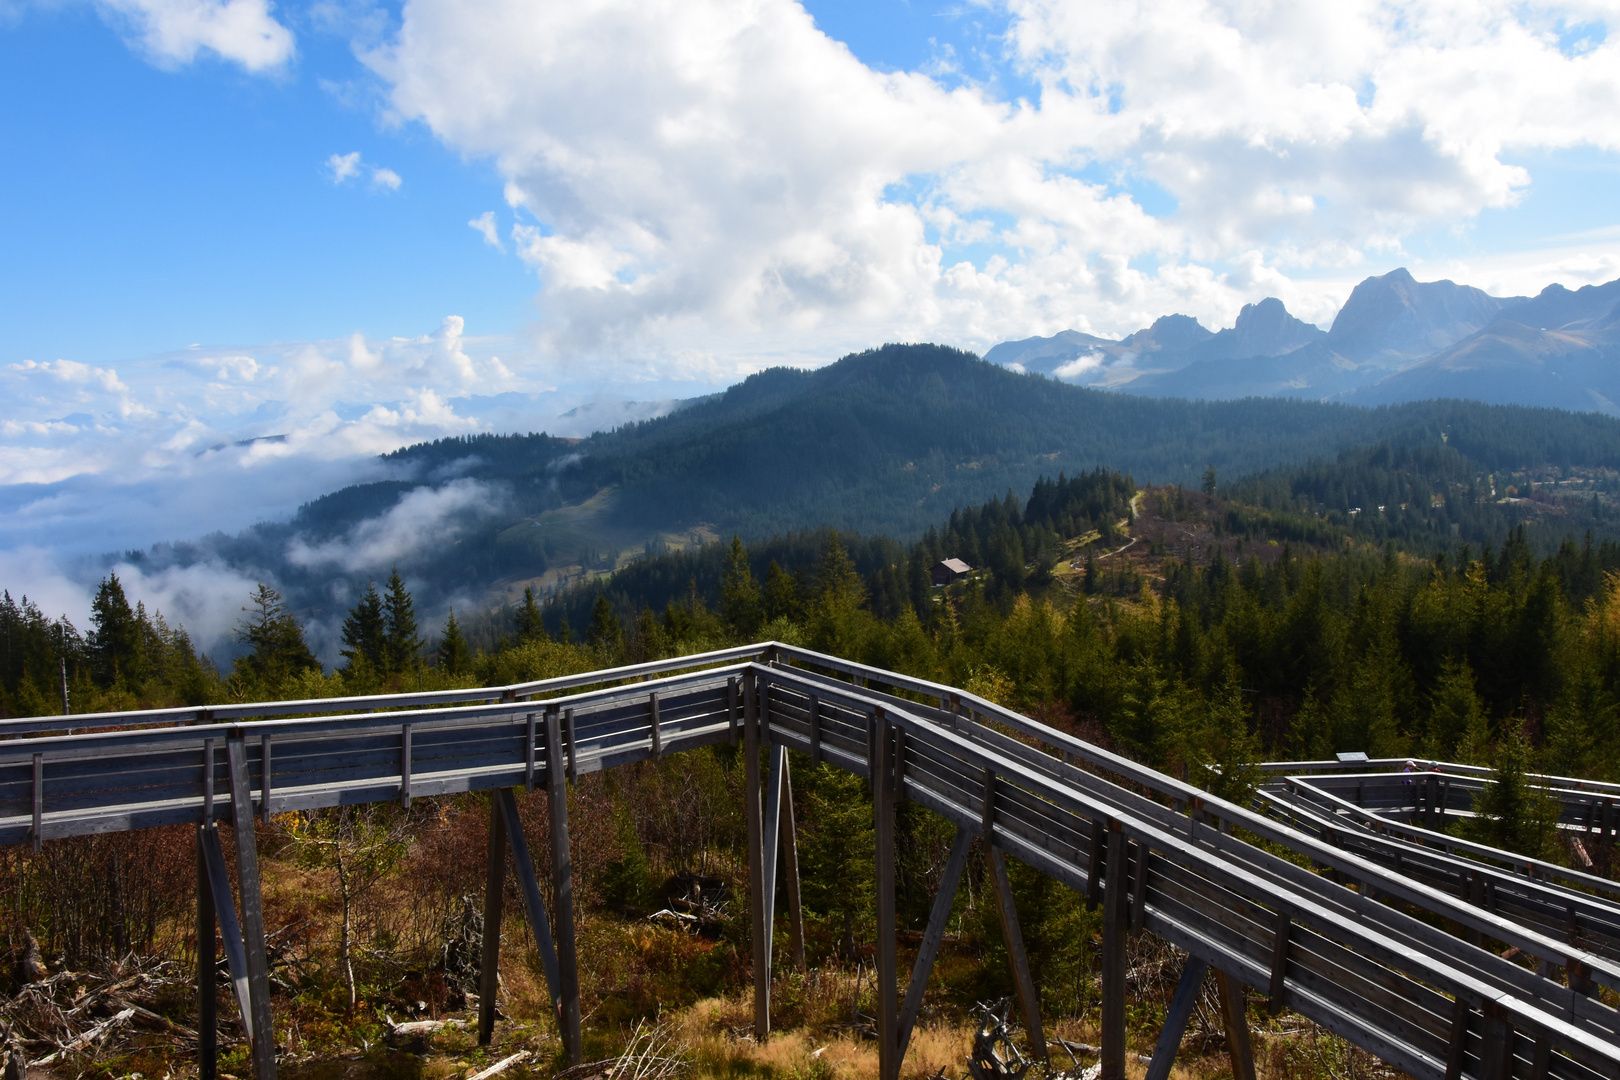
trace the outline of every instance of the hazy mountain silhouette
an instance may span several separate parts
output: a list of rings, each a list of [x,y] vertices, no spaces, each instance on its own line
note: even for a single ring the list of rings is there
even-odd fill
[[[1273,396],[1386,404],[1442,397],[1620,413],[1620,281],[1573,290],[1552,284],[1535,297],[1500,297],[1449,281],[1417,282],[1405,268],[1359,282],[1327,332],[1293,317],[1275,297],[1244,307],[1232,328],[1211,334],[1185,315],[1170,315],[1116,343],[1084,334],[1062,361],[1045,366],[1027,365],[1023,368],[1085,385],[1151,396],[1214,399]],[[997,346],[985,357],[993,362],[1063,336]],[[1190,327],[1201,333],[1165,333]]]

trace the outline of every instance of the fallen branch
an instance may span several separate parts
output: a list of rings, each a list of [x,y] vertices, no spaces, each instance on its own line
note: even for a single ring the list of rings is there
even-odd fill
[[[182,1037],[195,1040],[197,1036],[197,1032],[150,1010],[118,997],[109,997],[109,1000],[115,1007],[132,1012],[134,1018],[159,1027]]]
[[[518,1051],[493,1065],[467,1078],[467,1080],[487,1080],[491,1077],[495,1076],[522,1060],[527,1059],[530,1055],[530,1051]]]
[[[47,1065],[90,1044],[110,1029],[131,1019],[135,1014],[135,1009],[131,1007],[123,1010],[107,1020],[89,1029],[50,1055],[30,1063],[29,1068]]]
[[[457,1019],[413,1021],[395,1024],[386,1014],[384,1018],[387,1024],[390,1036],[411,1037],[434,1033],[446,1027],[461,1028],[466,1027],[467,1021]]]

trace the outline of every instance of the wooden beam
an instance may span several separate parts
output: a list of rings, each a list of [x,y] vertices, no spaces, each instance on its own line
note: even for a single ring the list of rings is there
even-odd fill
[[[481,961],[478,1039],[479,1045],[489,1045],[492,1039],[499,987],[499,962],[507,848],[503,818],[496,799],[492,798],[490,804],[486,882]]]
[[[1156,1048],[1147,1070],[1145,1080],[1167,1080],[1177,1055],[1185,1028],[1198,1001],[1208,969],[1207,963],[1195,956],[1189,955],[1171,1002]]]
[[[762,1042],[768,1037],[770,1028],[769,1010],[770,994],[769,948],[766,936],[760,765],[761,740],[757,678],[752,670],[744,675],[744,730],[745,796],[744,815],[746,823],[749,856],[755,1038]]]
[[[1145,928],[1148,873],[1151,851],[1146,842],[1136,842],[1131,845],[1134,853],[1133,864],[1132,891],[1129,920],[1130,932],[1133,937],[1140,934]]]
[[[1484,1033],[1481,1051],[1481,1067],[1484,1080],[1511,1080],[1513,1069],[1512,1049],[1514,1040],[1514,1032],[1504,1009],[1496,1001],[1486,1001],[1484,1005]]]
[[[965,827],[958,826],[933,905],[928,923],[913,968],[905,999],[900,1011],[898,1023],[897,1056],[903,1061],[916,1020],[919,1014],[927,983],[938,954],[954,903],[954,899],[970,850],[973,833]]]
[[[649,697],[650,746],[652,757],[656,760],[662,756],[663,746],[660,715],[659,698],[657,692],[651,692]]]
[[[764,815],[761,829],[763,909],[764,924],[763,935],[766,956],[765,967],[767,972],[774,973],[774,926],[781,830],[782,773],[786,763],[786,747],[781,745],[768,745],[765,750],[768,764],[765,782]]]
[[[537,735],[536,714],[532,712],[525,715],[525,772],[524,779],[525,791],[531,793],[535,790],[536,776],[536,749]]]
[[[261,787],[260,812],[263,822],[268,825],[271,819],[272,769],[272,736],[267,733],[260,736],[261,764]]]
[[[1243,984],[1225,973],[1217,970],[1216,978],[1225,1024],[1227,1040],[1234,1080],[1256,1080],[1256,1076],[1248,1027],[1246,1003]]]
[[[31,760],[32,770],[32,823],[31,834],[32,850],[37,854],[42,848],[43,816],[43,753],[34,753]]]
[[[1293,919],[1285,908],[1277,913],[1274,934],[1271,972],[1270,977],[1268,1010],[1272,1016],[1282,1011],[1285,1006],[1285,983],[1289,944]]]
[[[1445,1080],[1460,1080],[1462,1072],[1467,1044],[1470,1010],[1465,999],[1459,996],[1453,1002],[1451,1028],[1449,1037]]]
[[[878,1000],[879,1080],[898,1080],[900,1067],[900,1046],[896,997],[898,980],[897,927],[895,900],[894,815],[894,793],[892,760],[892,732],[881,709],[874,713],[874,754],[870,760],[874,792],[877,929],[875,976],[875,990]]]
[[[566,783],[570,775],[562,767],[561,736],[554,707],[546,722],[548,807],[551,827],[555,934],[558,966],[559,1028],[565,1052],[570,1064],[577,1065],[583,1061],[582,1023],[574,913]],[[565,719],[571,745],[573,710],[568,709]],[[570,748],[569,771],[574,764]]]
[[[1126,853],[1125,838],[1117,821],[1110,821],[1107,837],[1107,862],[1102,930],[1101,1011],[1101,1080],[1124,1080],[1126,1053],[1126,970],[1127,912],[1125,904],[1126,890]]]
[[[196,838],[196,973],[198,1012],[198,1056],[199,1080],[217,1080],[217,986],[215,936],[216,917],[204,846],[203,832],[210,826],[199,826]]]
[[[237,873],[242,913],[243,933],[251,1011],[252,1055],[256,1080],[275,1080],[276,1070],[274,1034],[269,1004],[268,971],[252,799],[244,736],[237,735],[227,739],[236,845]]]
[[[409,809],[411,801],[412,745],[412,725],[408,722],[401,724],[401,749],[400,766],[401,770],[400,803],[402,808]]]
[[[805,936],[797,852],[796,828],[789,761],[784,755],[782,766],[782,799],[781,850],[784,872],[784,883],[787,893],[789,921],[789,942],[796,968],[802,973],[806,972]]]
[[[560,988],[557,955],[543,901],[534,872],[530,852],[515,799],[510,788],[500,788],[494,793],[503,821],[504,830],[521,890],[526,916],[540,956],[554,1012],[560,1000]]]
[[[1017,994],[1024,1018],[1031,1057],[1040,1061],[1047,1061],[1046,1044],[1039,1006],[1039,997],[1033,982],[1004,857],[993,841],[993,822],[995,810],[995,773],[986,767],[984,811],[981,825],[985,851],[991,869],[997,910]]]
[[[251,1045],[254,1036],[251,996],[245,950],[221,847],[217,828],[210,826],[198,835],[207,873],[211,904],[219,930],[243,1028]]]
[[[1106,856],[1106,822],[1099,818],[1092,821],[1085,906],[1089,910],[1096,910],[1102,900],[1102,882],[1104,861]]]

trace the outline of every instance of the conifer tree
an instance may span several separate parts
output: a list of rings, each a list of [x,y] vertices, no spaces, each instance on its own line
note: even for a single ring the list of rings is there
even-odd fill
[[[1444,662],[1430,699],[1429,719],[1424,749],[1429,756],[1442,761],[1465,761],[1486,748],[1475,743],[1488,741],[1488,731],[1480,701],[1476,692],[1473,672],[1466,660],[1449,658]]]
[[[767,570],[764,600],[766,621],[771,621],[779,618],[796,619],[798,615],[797,583],[794,577],[786,572],[776,560],[772,559]]]
[[[340,652],[348,661],[351,670],[359,666],[379,675],[387,674],[387,623],[381,598],[373,582],[369,582],[366,591],[345,618],[341,633],[344,647]]]
[[[602,650],[611,656],[617,655],[623,643],[623,629],[611,603],[604,593],[599,592],[593,610],[591,624],[587,632],[587,643]]]
[[[547,636],[542,616],[536,602],[532,587],[525,587],[522,603],[515,614],[515,627],[518,643],[543,639]]]
[[[764,599],[749,564],[746,550],[739,537],[734,534],[721,580],[721,616],[734,635],[745,640],[752,640],[759,628],[764,612]]]
[[[141,621],[127,599],[118,576],[114,573],[103,579],[92,602],[91,617],[92,629],[87,643],[94,678],[101,686],[110,687],[121,682],[128,684],[139,680],[139,657],[142,634]]]
[[[458,624],[452,608],[448,616],[438,651],[439,665],[447,674],[458,675],[470,669],[471,663],[471,650]]]
[[[304,639],[302,628],[295,616],[286,610],[281,593],[260,582],[250,599],[250,606],[243,609],[249,614],[238,626],[238,641],[250,647],[250,652],[236,661],[236,673],[271,687],[285,678],[320,666]]]
[[[422,644],[414,612],[413,601],[395,566],[391,572],[383,605],[385,621],[383,651],[386,673],[392,674],[408,670],[414,665]]]

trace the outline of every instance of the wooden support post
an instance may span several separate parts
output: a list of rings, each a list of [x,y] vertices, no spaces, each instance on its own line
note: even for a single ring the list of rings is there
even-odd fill
[[[1249,1034],[1245,993],[1242,983],[1223,972],[1216,971],[1217,983],[1226,1031],[1226,1035],[1234,1080],[1256,1080],[1256,1076]]]
[[[573,767],[573,709],[564,713],[570,744],[568,772],[559,767],[562,760],[561,737],[554,713],[546,725],[548,805],[551,829],[554,903],[554,927],[558,966],[559,1030],[568,1061],[575,1066],[583,1061],[582,1024],[574,914],[566,784]]]
[[[821,730],[820,701],[818,695],[813,694],[809,696],[808,711],[809,735],[811,750],[811,759],[813,764],[819,766],[823,759],[822,751]]]
[[[1451,1032],[1448,1043],[1448,1050],[1445,1080],[1461,1080],[1467,1042],[1470,1013],[1466,1000],[1460,996],[1454,999],[1452,1014]]]
[[[1106,822],[1100,818],[1093,821],[1090,841],[1091,845],[1087,875],[1086,910],[1096,910],[1103,898],[1102,893],[1103,868],[1106,852]]]
[[[216,827],[210,826],[199,833],[199,841],[204,860],[212,908],[218,926],[243,1028],[251,1045],[254,1035],[252,1020],[253,1010],[245,950],[234,901],[231,896],[228,876]]]
[[[249,997],[251,1006],[252,1055],[256,1080],[274,1080],[276,1073],[275,1042],[269,1003],[268,970],[251,791],[244,736],[238,734],[226,740],[231,780],[237,863]]]
[[[1117,821],[1110,821],[1107,838],[1107,862],[1102,933],[1101,1012],[1101,1080],[1124,1080],[1126,1052],[1126,942],[1127,938],[1126,881],[1126,848],[1124,836]]]
[[[766,745],[765,749],[768,765],[765,783],[765,804],[761,835],[763,851],[762,877],[764,900],[764,938],[766,950],[766,970],[774,973],[774,925],[781,829],[782,772],[786,764],[786,747]]]
[[[900,1065],[900,1047],[896,996],[898,979],[897,924],[895,901],[894,800],[892,753],[892,732],[881,709],[874,712],[875,752],[870,760],[875,798],[877,940],[876,949],[875,991],[878,999],[879,1080],[898,1080]]]
[[[770,989],[769,944],[766,938],[764,863],[762,824],[760,760],[761,747],[757,677],[753,670],[744,675],[744,707],[745,815],[749,856],[755,1038],[762,1042],[768,1037]]]
[[[789,943],[795,966],[802,973],[806,970],[805,939],[797,851],[796,830],[789,760],[784,753],[782,761],[781,786],[782,803],[780,849],[788,907],[789,925]]]
[[[532,712],[525,716],[525,791],[532,793],[535,787],[536,767],[536,745],[537,737],[536,714]],[[554,723],[556,710],[553,706],[548,712],[548,722]]]
[[[1004,855],[993,843],[993,821],[995,810],[995,776],[993,770],[985,768],[985,795],[982,825],[983,844],[992,874],[997,911],[1026,1028],[1031,1057],[1040,1061],[1047,1061],[1046,1044],[1039,1008],[1039,1001],[1022,939],[1021,931]]]
[[[898,1022],[897,1057],[903,1061],[916,1020],[919,1014],[927,982],[938,954],[954,903],[954,899],[970,850],[973,833],[965,827],[959,826],[935,897],[927,927],[915,961],[905,999],[900,1011]]]
[[[526,916],[540,956],[554,1012],[560,1000],[560,989],[557,956],[543,900],[540,893],[517,805],[510,788],[499,788],[494,794],[501,815],[516,874],[520,885]]]
[[[1146,902],[1150,848],[1145,842],[1138,842],[1133,845],[1134,851],[1132,886],[1132,894],[1130,906],[1130,932],[1132,936],[1139,935],[1145,928]]]
[[[485,1046],[491,1042],[496,1015],[499,986],[499,961],[507,848],[503,817],[496,798],[492,797],[490,804],[487,865],[480,978],[478,1043]]]
[[[1285,983],[1289,942],[1291,934],[1292,920],[1288,910],[1280,910],[1277,914],[1274,935],[1272,962],[1269,990],[1268,1012],[1272,1015],[1277,1015],[1285,1006]]]
[[[1504,1010],[1494,1001],[1486,1001],[1484,1005],[1484,1033],[1481,1051],[1481,1069],[1484,1080],[1511,1080],[1513,1068],[1512,1051],[1514,1033]]]
[[[659,699],[657,692],[651,692],[649,696],[650,742],[652,757],[656,760],[662,756],[662,737],[660,717]]]
[[[1189,956],[1171,1002],[1155,1051],[1147,1070],[1145,1080],[1168,1080],[1187,1023],[1198,1001],[1208,969],[1206,962],[1194,956]]]
[[[43,755],[35,752],[32,756],[32,825],[31,834],[32,850],[37,854],[42,848],[43,811]]]
[[[198,828],[196,839],[197,908],[196,913],[196,976],[198,999],[198,1056],[199,1080],[217,1080],[217,992],[215,934],[216,915],[204,846],[203,833],[212,826],[203,825]]]
[[[260,811],[263,822],[268,825],[271,819],[272,767],[272,750],[271,737],[268,733],[260,736],[261,764],[261,788]]]
[[[569,784],[577,782],[577,742],[575,734],[575,710],[571,707],[564,710],[563,714],[564,726],[563,737],[566,741],[566,778]]]
[[[734,746],[738,744],[739,725],[738,714],[738,680],[734,677],[728,679],[726,692],[727,710],[728,736],[730,745]]]
[[[401,724],[401,771],[400,802],[401,808],[408,809],[411,803],[412,745],[412,726],[409,722]]]

